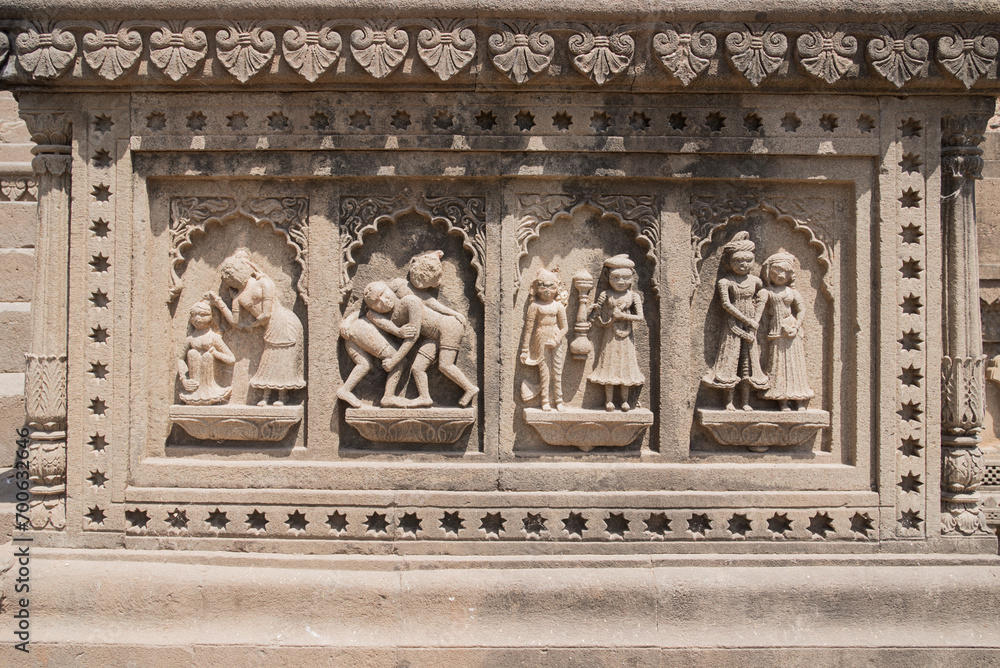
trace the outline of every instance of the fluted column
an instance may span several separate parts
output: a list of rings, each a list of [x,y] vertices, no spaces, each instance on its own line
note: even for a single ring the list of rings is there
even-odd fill
[[[975,206],[975,181],[982,178],[983,159],[981,147],[989,114],[965,114],[942,118],[942,183],[941,214],[943,229],[943,333],[942,388],[942,534],[947,535],[982,535],[988,532],[977,489],[983,482],[985,471],[982,452],[979,447],[985,404],[984,370],[985,360],[982,349],[979,292],[977,229]]]
[[[32,165],[38,186],[38,211],[34,289],[32,301],[32,339],[30,352],[26,356],[25,394],[27,418],[32,430],[29,465],[32,495],[30,516],[32,527],[62,529],[65,525],[66,439],[66,379],[68,308],[68,264],[71,199],[71,138],[69,117],[61,113],[22,113],[34,141]]]

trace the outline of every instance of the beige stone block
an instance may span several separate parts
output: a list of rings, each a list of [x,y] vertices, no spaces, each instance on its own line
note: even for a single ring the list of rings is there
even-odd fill
[[[0,162],[15,163],[30,162],[32,157],[31,150],[32,145],[29,141],[26,128],[23,123],[16,124],[0,122],[0,138],[8,137],[18,143],[0,143]]]
[[[0,302],[26,302],[31,300],[33,291],[35,252],[31,249],[17,249],[13,250],[0,250]]]
[[[21,248],[29,248],[34,247],[37,223],[37,204],[33,202],[0,202],[0,248],[16,249]]]
[[[31,321],[30,302],[16,302],[14,303],[0,303],[0,330],[5,334],[4,343],[0,348],[0,374],[11,373],[23,373],[25,364],[24,355],[28,350],[30,342],[31,328]]]
[[[24,377],[23,373],[0,373],[0,470],[14,463],[17,436],[15,431],[25,426]]]

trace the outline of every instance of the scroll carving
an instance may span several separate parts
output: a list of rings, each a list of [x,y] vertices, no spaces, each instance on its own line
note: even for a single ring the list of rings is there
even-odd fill
[[[663,66],[686,86],[707,68],[717,49],[717,41],[714,35],[705,31],[683,26],[679,28],[672,26],[653,36],[653,48]]]
[[[913,31],[905,32],[905,27],[895,25],[883,26],[881,34],[869,41],[867,49],[873,68],[899,89],[912,78],[927,76],[929,64],[929,45],[927,40]]]
[[[59,27],[53,27],[48,33],[33,26],[18,35],[15,42],[18,65],[34,79],[51,79],[62,75],[71,67],[77,54],[77,42],[74,34]]]
[[[183,27],[165,25],[150,35],[150,61],[173,81],[178,81],[190,72],[205,59],[208,49],[208,42],[205,32],[189,26]]]
[[[937,58],[942,65],[965,85],[968,90],[982,76],[994,68],[1000,45],[995,37],[988,35],[985,26],[975,26],[955,25],[952,34],[940,37],[937,43]]]
[[[603,84],[626,69],[631,62],[634,52],[634,39],[627,33],[618,30],[608,35],[596,35],[586,27],[582,29],[570,37],[568,43],[570,52],[573,56],[572,64],[576,69],[599,85]]]
[[[494,55],[492,61],[495,67],[517,83],[522,84],[537,74],[546,71],[551,63],[555,42],[549,34],[540,31],[525,33],[506,30],[491,35],[488,42],[490,50]]]
[[[232,24],[216,33],[216,52],[220,61],[227,70],[241,82],[246,82],[272,60],[275,49],[275,38],[271,32],[253,25],[244,26],[237,24]]]
[[[756,26],[748,26],[745,30],[729,33],[725,42],[730,59],[735,67],[756,87],[769,75],[779,68],[784,59],[788,45],[786,36],[768,27]]]
[[[285,32],[282,39],[282,52],[285,59],[292,68],[310,82],[314,82],[336,62],[340,56],[342,47],[341,37],[334,29],[332,24],[315,24],[303,25],[299,24],[294,26]]]
[[[414,198],[404,195],[393,197],[344,197],[341,202],[341,297],[347,296],[351,289],[350,270],[357,264],[353,255],[364,243],[364,236],[377,230],[382,223],[412,211],[429,217],[432,224],[443,224],[449,234],[456,234],[462,238],[463,246],[471,255],[470,262],[477,272],[476,291],[479,298],[485,303],[485,290],[486,224],[485,199],[481,197],[424,197]]]
[[[405,31],[393,25],[387,25],[379,28],[370,23],[352,32],[350,40],[351,50],[356,61],[377,80],[383,78],[394,71],[402,61],[409,47],[409,37]]]
[[[811,74],[832,84],[849,72],[854,65],[854,58],[858,48],[858,39],[848,34],[844,26],[836,27],[827,25],[813,28],[810,32],[801,35],[796,42],[802,66]]]
[[[10,43],[6,33],[0,32],[0,67],[2,67],[6,61],[8,55],[10,50]]]
[[[103,78],[109,80],[116,79],[129,70],[137,63],[142,51],[142,38],[137,31],[126,26],[122,26],[112,33],[99,28],[85,34],[83,38],[84,58],[88,65],[93,69]]]
[[[476,43],[475,34],[467,22],[459,22],[446,27],[439,23],[433,27],[420,30],[417,39],[417,52],[423,62],[443,81],[447,81],[471,63],[476,53]]]
[[[304,303],[308,303],[307,251],[308,198],[252,198],[240,203],[230,198],[178,197],[171,200],[171,216],[170,227],[171,243],[170,256],[171,266],[170,289],[170,303],[176,299],[183,287],[179,269],[186,260],[185,253],[193,244],[192,238],[195,234],[204,233],[208,223],[222,223],[235,216],[242,215],[249,218],[257,225],[270,224],[275,231],[284,234],[287,243],[295,252],[295,260],[301,269],[297,287]]]
[[[561,217],[570,215],[581,206],[590,206],[598,210],[602,215],[614,218],[620,226],[631,230],[639,242],[647,248],[646,256],[654,268],[651,284],[655,294],[658,290],[658,276],[656,271],[659,239],[659,222],[656,198],[651,196],[601,195],[521,195],[520,200],[521,218],[515,232],[518,251],[515,261],[519,265],[521,259],[527,255],[527,247],[531,240],[537,238],[541,229],[552,224]],[[520,282],[520,271],[515,288]]]

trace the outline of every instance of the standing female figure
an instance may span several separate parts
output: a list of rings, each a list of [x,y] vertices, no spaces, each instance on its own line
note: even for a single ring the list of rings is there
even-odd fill
[[[527,312],[520,361],[527,366],[536,366],[539,372],[540,388],[537,394],[522,387],[522,398],[527,401],[540,394],[542,410],[550,411],[554,402],[556,410],[563,411],[562,374],[565,357],[565,348],[561,345],[568,330],[568,323],[565,303],[559,299],[561,292],[557,273],[542,268],[532,285],[532,296]],[[550,393],[550,378],[552,387]]]
[[[624,254],[605,259],[604,269],[607,274],[608,289],[603,290],[591,308],[591,315],[597,314],[595,323],[599,328],[600,346],[596,365],[588,378],[590,382],[604,386],[607,411],[614,411],[614,389],[619,386],[621,395],[621,411],[631,410],[629,393],[631,388],[644,385],[644,377],[638,365],[633,330],[634,323],[645,322],[641,295],[632,288],[635,275],[633,261]],[[633,405],[639,407],[638,398]]]
[[[799,410],[805,410],[809,400],[815,395],[808,383],[805,352],[802,337],[802,323],[805,312],[802,296],[794,287],[794,256],[784,251],[780,251],[767,258],[762,267],[762,276],[765,284],[766,310],[769,320],[766,337],[768,344],[767,373],[770,383],[762,396],[766,399],[779,401],[780,410],[789,411],[789,401],[795,401]]]
[[[206,293],[205,297],[220,311],[228,323],[234,326],[239,324],[241,314],[244,310],[255,320],[249,327],[264,327],[264,349],[256,372],[248,384],[262,392],[262,398],[258,405],[268,405],[273,391],[278,390],[278,398],[273,405],[283,405],[287,400],[287,392],[305,387],[304,373],[303,328],[299,318],[279,301],[275,282],[252,262],[247,251],[240,249],[224,261],[221,270],[223,283],[232,292],[232,309],[228,307],[221,297],[215,292]]]
[[[749,274],[754,262],[755,243],[749,239],[749,233],[744,231],[736,234],[731,241],[724,246],[722,261],[727,272],[717,282],[718,297],[724,312],[723,324],[717,357],[714,366],[701,380],[705,386],[726,390],[726,410],[735,410],[734,399],[737,386],[740,390],[740,397],[743,410],[753,410],[749,404],[749,391],[751,387],[760,390],[767,389],[768,379],[761,367],[757,333],[766,295],[761,295],[763,284],[760,278]]]

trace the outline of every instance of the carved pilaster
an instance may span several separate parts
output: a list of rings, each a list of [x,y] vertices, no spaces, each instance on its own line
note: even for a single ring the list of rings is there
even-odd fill
[[[942,119],[942,183],[941,214],[943,229],[943,331],[944,357],[942,364],[942,534],[947,535],[981,535],[988,532],[977,489],[982,483],[985,471],[979,446],[985,400],[984,371],[979,303],[977,227],[975,209],[975,180],[982,178],[982,144],[989,114],[969,114],[960,116],[947,116]]]
[[[35,144],[32,165],[38,185],[37,259],[32,309],[32,341],[26,367],[26,410],[32,434],[28,472],[32,483],[31,524],[36,529],[65,527],[66,425],[66,368],[68,300],[68,261],[72,159],[70,153],[71,130],[68,114],[30,111],[23,115]]]

